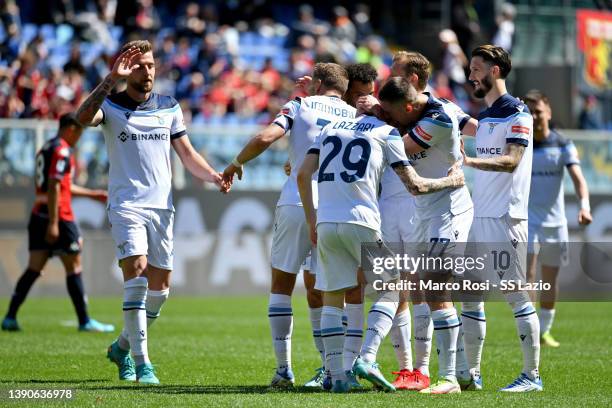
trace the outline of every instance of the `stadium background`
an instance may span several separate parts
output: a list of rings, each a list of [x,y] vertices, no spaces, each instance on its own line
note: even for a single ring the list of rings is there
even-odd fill
[[[134,38],[150,38],[154,44],[157,67],[155,91],[176,96],[184,110],[191,142],[221,171],[247,139],[274,116],[283,102],[293,95],[293,80],[310,72],[315,61],[370,62],[377,68],[381,82],[388,76],[393,52],[404,48],[423,52],[435,65],[430,85],[438,95],[454,100],[475,117],[483,105],[471,99],[458,52],[468,56],[473,45],[490,42],[501,44],[512,51],[513,71],[509,79],[510,93],[519,96],[535,86],[551,96],[555,125],[576,142],[592,196],[594,223],[586,229],[579,229],[575,220],[578,208],[568,176],[566,183],[569,230],[575,239],[597,240],[612,233],[612,69],[610,65],[612,15],[607,1],[512,1],[511,6],[501,1],[404,1],[382,0],[375,4],[346,1],[309,2],[231,1],[190,2],[89,0],[19,1],[2,0],[0,8],[0,296],[8,297],[27,260],[26,226],[33,197],[34,154],[44,141],[55,134],[57,116],[75,109],[91,89],[106,75],[110,62],[122,42]],[[269,283],[269,253],[274,206],[285,177],[282,166],[288,156],[282,141],[246,167],[246,176],[228,197],[195,183],[175,159],[174,173],[176,218],[174,294],[266,293]],[[83,255],[87,290],[90,295],[119,295],[122,289],[103,204],[76,198],[73,203],[86,242]],[[96,129],[87,129],[78,145],[78,169],[74,182],[90,187],[105,187],[108,165],[102,134]],[[33,295],[64,295],[64,275],[59,262],[49,264],[46,277],[33,288]],[[440,42],[440,31],[449,28],[455,31],[459,44]],[[565,276],[560,283],[569,287],[578,276]]]

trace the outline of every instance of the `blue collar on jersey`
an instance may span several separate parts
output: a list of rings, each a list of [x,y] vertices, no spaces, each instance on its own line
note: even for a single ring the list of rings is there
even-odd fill
[[[177,104],[176,100],[169,96],[160,95],[156,93],[151,93],[149,97],[146,101],[142,102],[135,101],[124,91],[108,96],[108,100],[117,105],[125,109],[133,111],[152,111],[162,109],[167,109],[171,108]]]
[[[529,114],[530,112],[526,104],[523,103],[518,99],[508,93],[506,93],[498,98],[491,106],[484,110],[479,114],[478,121],[487,118],[506,118],[515,114],[520,111]]]
[[[551,128],[548,137],[543,140],[539,141],[534,138],[533,144],[534,150],[535,148],[558,147],[563,147],[568,144],[569,141],[566,139],[555,130]]]

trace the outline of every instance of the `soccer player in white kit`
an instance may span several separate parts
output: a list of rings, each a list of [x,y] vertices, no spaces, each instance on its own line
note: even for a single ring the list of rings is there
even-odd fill
[[[552,118],[551,106],[548,97],[538,90],[531,90],[523,97],[534,119],[534,143],[529,204],[528,233],[528,262],[527,281],[535,282],[538,262],[541,266],[542,281],[551,284],[552,290],[540,293],[540,308],[538,313],[542,345],[556,347],[560,345],[550,333],[555,315],[555,306],[557,287],[557,277],[560,266],[568,262],[568,232],[565,211],[563,184],[564,168],[566,168],[571,177],[580,205],[578,216],[578,223],[583,226],[592,223],[592,216],[590,210],[588,186],[581,170],[577,149],[571,140],[566,139],[555,130],[550,128],[549,122]]]
[[[412,165],[419,174],[428,177],[443,177],[456,161],[461,159],[461,140],[459,132],[459,125],[453,106],[446,104],[426,93],[418,93],[409,81],[401,77],[392,77],[382,88],[379,95],[382,107],[394,124],[409,129],[404,139],[405,148]],[[448,189],[431,194],[415,197],[415,208],[413,228],[406,242],[413,243],[429,243],[429,256],[462,256],[473,216],[473,207],[467,186],[454,189]],[[420,391],[435,394],[461,392],[456,376],[456,346],[461,324],[454,307],[448,296],[434,296],[430,294],[427,299],[432,312],[439,362],[439,381]],[[435,271],[427,270],[425,277],[437,282],[452,282],[454,271],[443,270]]]
[[[170,152],[172,146],[181,160],[193,176],[203,181],[215,183],[225,192],[221,177],[193,148],[187,136],[181,108],[175,99],[152,92],[155,75],[155,63],[150,42],[137,40],[123,46],[110,74],[94,90],[78,109],[77,118],[83,126],[101,126],[107,147],[110,166],[108,212],[112,235],[116,245],[116,253],[124,278],[124,328],[120,336],[108,349],[107,357],[118,366],[120,379],[150,384],[159,384],[148,355],[147,342],[147,329],[155,320],[168,296],[173,259],[173,224],[174,208],[172,202]],[[114,86],[124,78],[128,84],[125,91],[111,95]]]
[[[332,374],[333,392],[347,392],[350,387],[343,365],[344,330],[342,323],[345,291],[358,285],[357,271],[361,262],[361,243],[373,242],[382,243],[377,195],[378,186],[383,169],[388,165],[392,166],[407,187],[416,193],[430,193],[445,188],[464,184],[462,172],[455,166],[447,177],[434,180],[420,178],[409,165],[398,130],[373,117],[363,115],[353,120],[337,121],[326,126],[310,149],[298,174],[298,185],[310,231],[310,238],[316,246],[319,264],[316,285],[323,293],[323,308],[321,322],[321,329],[326,355],[326,365]],[[372,307],[378,313],[369,313],[366,336],[360,355],[353,367],[354,373],[389,391],[395,391],[394,387],[384,379],[376,362],[376,353],[381,341],[390,329],[397,306],[397,293],[383,291]],[[312,196],[311,177],[318,170],[318,208],[316,212]]]
[[[399,370],[392,373],[398,375],[393,383],[397,389],[414,390],[422,390],[430,386],[429,369],[429,362],[434,329],[429,306],[420,290],[411,290],[410,295],[413,307],[414,345],[415,357],[413,365],[410,344],[411,329],[408,302],[403,292],[390,334],[391,339],[399,366]],[[414,226],[412,218],[398,217],[397,214],[414,214],[414,197],[406,191],[398,177],[387,169],[381,178],[381,193],[379,200],[381,215],[383,239],[388,242],[408,243]],[[431,69],[431,65],[428,59],[420,53],[401,51],[393,55],[392,76],[400,76],[409,81],[419,93],[425,93]],[[466,333],[465,339],[468,346],[481,334],[471,328],[484,320],[483,302],[463,302],[461,314],[462,327]],[[461,132],[471,136],[475,134],[478,122],[465,113],[454,103],[441,98],[437,100],[443,104],[446,111],[457,120]],[[469,370],[464,351],[463,340],[463,330],[461,330],[457,344],[457,378],[463,389],[469,389]],[[357,108],[376,111],[381,108],[376,98],[361,98]]]
[[[271,383],[272,387],[292,387],[295,381],[291,363],[291,339],[293,324],[293,316],[291,300],[296,278],[302,264],[312,249],[305,217],[297,187],[297,173],[308,150],[323,127],[332,121],[343,119],[349,120],[355,117],[355,109],[344,102],[341,98],[347,89],[348,81],[346,70],[338,64],[328,63],[315,64],[312,80],[310,84],[310,94],[315,95],[304,98],[297,98],[284,105],[274,121],[252,139],[248,143],[225,170],[223,176],[226,183],[232,183],[235,173],[241,178],[243,165],[259,155],[273,143],[290,131],[289,142],[289,157],[291,174],[283,187],[276,209],[271,257],[272,276],[268,312],[274,349],[277,362],[276,370]],[[315,333],[320,320],[320,305],[310,303],[311,322]],[[311,274],[305,273],[305,284],[309,292],[314,292],[314,265],[316,265],[316,256],[312,256]],[[323,354],[323,346],[321,336],[315,336],[318,350]],[[317,295],[308,297],[309,302],[316,299]]]
[[[491,45],[483,45],[473,50],[470,65],[470,80],[474,87],[474,95],[485,100],[488,108],[479,115],[479,125],[476,135],[477,158],[464,156],[464,164],[475,168],[475,177],[472,195],[474,206],[474,216],[469,241],[478,243],[478,256],[487,255],[486,273],[492,278],[499,279],[499,284],[512,281],[525,283],[526,279],[526,249],[528,230],[527,223],[533,148],[533,119],[526,105],[506,92],[505,79],[512,68],[508,53],[502,48]],[[536,312],[526,290],[504,290],[504,295],[513,311],[523,355],[523,369],[518,378],[500,391],[515,392],[542,391],[543,387],[538,371],[540,351],[539,324]],[[480,377],[480,357],[485,336],[474,351],[476,358],[470,359],[479,363],[469,369],[474,377]]]

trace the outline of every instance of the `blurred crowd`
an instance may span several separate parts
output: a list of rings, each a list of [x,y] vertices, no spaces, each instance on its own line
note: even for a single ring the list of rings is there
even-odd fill
[[[149,0],[0,0],[0,118],[56,119],[65,112],[74,111],[88,94],[107,74],[120,45],[132,39],[148,39],[153,43],[157,67],[155,91],[175,97],[181,104],[187,122],[192,124],[255,125],[269,122],[286,100],[294,95],[294,80],[311,72],[315,62],[369,62],[377,69],[381,82],[390,75],[393,52],[399,49],[397,44],[389,45],[380,32],[386,32],[389,25],[372,2],[343,2],[347,7],[329,5],[315,7],[299,2],[284,3],[260,0],[157,1]],[[468,55],[473,46],[483,42],[491,42],[509,50],[513,48],[515,8],[506,2],[500,9],[492,29],[484,30],[474,0],[452,0],[450,26],[437,34],[438,44],[423,44],[427,55],[439,53],[428,89],[435,94],[454,101],[474,117],[482,108],[481,103],[470,97],[470,85],[467,79]],[[580,124],[591,128],[599,126],[596,102],[588,99],[580,119]],[[2,136],[7,130],[0,130],[0,156],[6,155],[8,140]],[[0,165],[0,176],[9,172]]]
[[[62,113],[76,109],[85,96],[107,73],[113,58],[122,43],[136,37],[149,39],[155,46],[157,69],[156,91],[174,96],[180,101],[189,122],[196,123],[265,123],[292,94],[294,79],[310,73],[315,62],[369,62],[378,70],[380,81],[389,77],[392,54],[384,38],[375,34],[371,19],[371,3],[353,4],[350,9],[340,6],[326,8],[321,18],[309,4],[286,6],[274,2],[239,0],[223,2],[163,2],[148,0],[50,0],[44,10],[37,9],[35,0],[0,0],[0,118],[58,118]],[[477,13],[468,0],[453,8],[453,26],[439,33],[440,50],[444,54],[441,65],[432,77],[432,89],[448,99],[457,100],[465,109],[477,111],[480,106],[471,106],[466,81],[467,49],[480,31]],[[500,16],[499,27],[493,40],[508,48],[512,47],[513,9],[509,5]]]

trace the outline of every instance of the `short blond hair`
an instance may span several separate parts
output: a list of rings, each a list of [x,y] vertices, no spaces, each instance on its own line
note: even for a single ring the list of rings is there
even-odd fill
[[[126,43],[121,47],[120,54],[126,51],[131,48],[135,47],[138,48],[141,53],[144,54],[148,52],[151,52],[153,48],[151,43],[147,40],[134,40]]]
[[[393,56],[393,63],[401,64],[402,68],[402,75],[407,78],[414,73],[418,76],[418,85],[421,90],[425,89],[431,73],[431,65],[429,60],[422,54],[418,52],[400,51]]]
[[[347,70],[339,64],[331,63],[317,63],[314,68],[313,75],[314,80],[318,79],[326,89],[335,89],[343,94],[347,91],[349,80]]]

